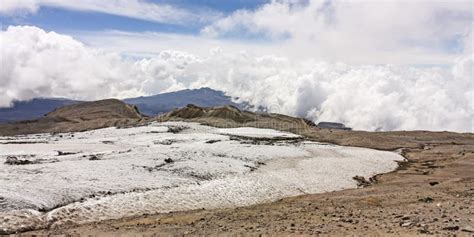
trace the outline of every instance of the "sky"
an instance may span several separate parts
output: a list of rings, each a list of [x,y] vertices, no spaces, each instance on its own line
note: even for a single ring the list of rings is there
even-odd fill
[[[435,130],[474,131],[473,36],[474,1],[383,0],[379,1],[347,0],[282,1],[220,0],[195,1],[187,0],[2,0],[0,5],[1,43],[0,107],[10,107],[15,100],[27,100],[37,97],[65,97],[74,99],[91,100],[113,97],[122,98],[155,94],[190,88],[211,87],[259,106],[266,106],[275,112],[308,118],[314,121],[330,121],[341,122],[356,129],[371,130],[407,130],[420,129]]]

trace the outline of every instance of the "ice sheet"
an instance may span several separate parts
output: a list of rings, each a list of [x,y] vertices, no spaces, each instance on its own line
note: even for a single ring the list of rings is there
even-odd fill
[[[218,133],[228,135],[232,135],[245,137],[264,138],[292,138],[301,137],[298,135],[294,134],[280,131],[272,129],[265,129],[249,127],[241,127],[239,128],[234,128],[220,129],[219,128]]]
[[[176,122],[172,123],[154,123],[147,126],[121,129],[109,128],[77,133],[55,134],[39,134],[15,137],[0,137],[0,233],[58,225],[67,222],[77,224],[136,215],[204,208],[233,207],[272,201],[280,198],[307,193],[317,193],[356,187],[353,177],[357,175],[368,177],[395,169],[397,165],[394,161],[404,159],[396,153],[360,148],[345,147],[308,142],[288,142],[287,138],[300,138],[296,135],[275,130],[251,128],[229,129],[218,129],[197,124]],[[242,137],[265,138],[286,138],[278,144],[259,145],[229,138],[235,135]],[[15,165],[5,164],[6,158],[14,156],[19,160],[27,160],[31,164]]]

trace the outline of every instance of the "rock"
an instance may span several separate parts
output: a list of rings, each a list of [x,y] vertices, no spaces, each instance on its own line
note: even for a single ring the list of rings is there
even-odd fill
[[[424,234],[431,234],[431,232],[425,228],[421,229],[419,229],[419,233]]]
[[[19,160],[17,157],[13,156],[7,156],[5,163],[5,164],[10,165],[23,165],[32,164],[34,163],[28,160]]]
[[[371,183],[365,179],[366,178],[362,176],[358,176],[358,175],[353,177],[354,180],[357,181],[357,186],[360,187],[365,187],[370,186]]]
[[[210,140],[205,142],[208,144],[211,144],[216,143],[222,141],[220,140]]]
[[[184,126],[169,126],[168,128],[168,132],[176,134],[179,133],[184,130],[188,128]]]
[[[70,152],[56,151],[58,152],[57,156],[72,155],[77,153],[74,152]]]
[[[452,231],[456,231],[460,229],[460,227],[458,226],[450,226],[442,228],[444,230]]]
[[[257,161],[256,164],[259,165],[266,165],[266,163],[261,161]]]
[[[409,222],[404,222],[400,223],[400,226],[403,227],[410,227],[414,224],[413,223],[408,221]]]
[[[440,183],[436,181],[433,181],[428,183],[432,186],[438,185]]]
[[[164,161],[166,162],[164,163],[173,163],[174,161],[174,160],[170,158],[166,158]]]
[[[422,198],[417,201],[428,203],[432,203],[434,200],[434,199],[430,197],[425,197],[427,198]]]
[[[165,139],[167,140],[159,141],[154,141],[154,144],[169,145],[174,144],[172,143],[176,142],[175,140],[171,139]]]
[[[474,228],[470,226],[466,226],[462,228],[461,231],[470,233],[474,233]]]
[[[340,221],[348,223],[352,223],[355,222],[351,219],[350,218],[346,219],[343,219]]]
[[[418,223],[417,226],[418,227],[426,227],[426,224],[422,223]]]

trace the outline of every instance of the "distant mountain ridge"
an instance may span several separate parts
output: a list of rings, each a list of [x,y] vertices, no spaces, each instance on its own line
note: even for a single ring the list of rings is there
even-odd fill
[[[140,113],[135,105],[131,105],[117,99],[104,99],[106,100],[93,101],[78,103],[64,106],[53,110],[40,118],[22,121],[17,121],[0,125],[0,136],[11,136],[24,134],[45,133],[63,133],[85,131],[110,127],[124,128],[126,127],[146,125],[154,121],[160,122],[171,121],[183,121],[196,122],[208,125],[214,125],[218,127],[237,126],[255,126],[269,128],[272,126],[280,126],[285,129],[289,130],[309,128],[309,126],[303,119],[279,114],[271,114],[256,112],[243,111],[232,105],[223,105],[205,108],[190,104],[186,106],[153,117],[145,116]]]
[[[149,116],[154,116],[168,112],[174,109],[183,107],[188,104],[192,104],[203,107],[212,107],[226,105],[231,105],[241,109],[245,109],[249,108],[248,103],[237,103],[233,102],[231,97],[224,94],[224,92],[215,90],[210,88],[202,88],[198,89],[189,89],[173,92],[159,94],[155,95],[124,99],[122,101],[128,104],[135,105],[142,114]],[[15,101],[12,107],[8,108],[0,108],[0,123],[36,119],[41,117],[57,108],[82,102],[65,98],[35,98],[29,101]]]
[[[0,123],[15,121],[28,120],[38,118],[43,116],[47,113],[55,109],[63,106],[68,105],[75,104],[83,101],[79,101],[62,98],[35,98],[29,101],[14,101],[12,107],[4,108],[0,108]]]
[[[210,88],[202,88],[198,89],[189,89],[173,92],[158,94],[157,95],[125,99],[123,101],[126,103],[137,106],[140,112],[145,115],[152,116],[168,112],[174,109],[181,108],[189,104],[193,104],[202,107],[212,107],[224,105],[231,105],[241,109],[247,108],[246,103],[237,103],[233,102],[231,97],[224,94],[224,92],[215,90]]]

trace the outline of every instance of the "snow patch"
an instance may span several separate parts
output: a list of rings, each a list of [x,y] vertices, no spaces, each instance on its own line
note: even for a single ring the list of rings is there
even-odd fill
[[[346,147],[302,141],[300,136],[269,129],[245,128],[219,129],[194,123],[168,122],[150,124],[146,126],[120,129],[116,128],[107,128],[78,133],[44,134],[10,137],[0,137],[0,232],[11,232],[70,223],[78,224],[137,215],[207,208],[236,207],[272,201],[282,198],[307,193],[318,193],[357,187],[352,177],[358,175],[368,178],[376,174],[390,171],[398,167],[395,161],[404,159],[396,153],[360,148]],[[243,141],[260,138],[283,139],[279,143],[269,144],[254,144]],[[9,156],[28,161],[18,165],[3,163]],[[240,140],[232,136],[245,137]],[[299,141],[290,143],[293,138]]]
[[[228,135],[232,135],[245,137],[262,138],[293,138],[302,137],[300,136],[295,134],[279,131],[272,129],[265,129],[249,127],[242,127],[238,128],[219,129],[217,133]]]

